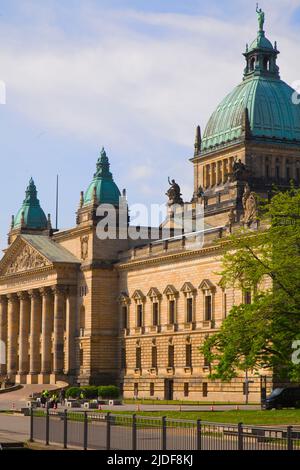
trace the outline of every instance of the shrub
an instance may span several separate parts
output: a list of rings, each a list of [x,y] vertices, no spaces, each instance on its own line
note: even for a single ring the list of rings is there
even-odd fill
[[[98,387],[96,386],[88,386],[86,387],[81,387],[81,391],[84,393],[84,397],[88,399],[98,398]]]
[[[113,385],[111,386],[102,386],[98,387],[98,396],[102,398],[103,399],[115,399],[119,398],[120,394],[120,391],[118,387]]]
[[[66,390],[66,398],[78,398],[80,395],[81,391],[79,387],[72,387]]]

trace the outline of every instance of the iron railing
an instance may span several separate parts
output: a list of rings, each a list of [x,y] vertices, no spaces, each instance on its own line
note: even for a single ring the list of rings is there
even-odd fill
[[[225,424],[200,421],[131,415],[104,413],[77,412],[50,410],[41,410],[31,409],[30,420],[30,441],[40,441],[48,445],[53,444],[60,445],[66,448],[76,448],[102,450],[132,450],[136,451],[151,450],[185,450],[300,450],[300,427],[295,426],[279,427],[268,427],[239,424]]]

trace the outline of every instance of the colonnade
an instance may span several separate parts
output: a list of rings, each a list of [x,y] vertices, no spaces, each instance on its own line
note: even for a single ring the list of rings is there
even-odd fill
[[[0,375],[7,375],[9,379],[18,383],[54,383],[65,375],[74,375],[76,367],[75,358],[75,341],[77,326],[77,289],[73,287],[55,286],[18,292],[0,296],[0,341],[5,345],[6,357],[5,364],[0,365]]]

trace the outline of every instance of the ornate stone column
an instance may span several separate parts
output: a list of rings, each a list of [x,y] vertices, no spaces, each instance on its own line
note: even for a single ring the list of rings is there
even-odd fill
[[[54,297],[54,369],[53,373],[51,377],[51,383],[54,382],[63,376],[64,370],[64,322],[65,300],[65,291],[63,287],[59,286],[55,286],[53,289]]]
[[[50,383],[51,365],[51,339],[53,327],[53,296],[51,288],[44,288],[39,290],[42,297],[42,344],[41,367],[41,373],[39,377],[39,384],[45,384]]]
[[[18,298],[16,294],[10,294],[8,297],[8,330],[7,353],[7,373],[10,379],[14,381],[16,376],[18,364],[17,365],[18,349],[18,341],[19,319],[19,303]]]
[[[5,296],[1,296],[0,299],[0,375],[6,375],[7,371],[7,310],[8,306],[7,301],[7,297]]]
[[[65,373],[70,376],[75,375],[76,371],[76,346],[75,342],[77,321],[78,317],[77,286],[73,286],[68,288],[67,292],[66,301],[66,359],[65,363],[66,367]]]
[[[29,296],[27,292],[19,292],[18,295],[20,302],[20,317],[19,340],[19,362],[18,375],[16,379],[17,383],[26,384],[27,382],[27,376],[29,372],[29,341],[30,319],[30,300]]]
[[[33,290],[29,292],[31,300],[31,310],[30,333],[30,372],[28,378],[28,383],[33,384],[38,383],[38,375],[40,372],[41,367],[40,364],[40,343],[41,321],[41,298],[38,290]]]

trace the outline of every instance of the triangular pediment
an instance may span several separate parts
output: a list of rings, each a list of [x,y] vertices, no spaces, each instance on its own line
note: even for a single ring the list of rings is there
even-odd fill
[[[21,237],[18,237],[7,250],[4,256],[0,262],[0,276],[11,275],[27,272],[28,271],[46,267],[48,266],[52,266],[52,262],[49,260],[37,250]]]
[[[199,290],[200,289],[204,291],[210,291],[214,292],[216,289],[215,285],[209,280],[208,279],[204,279],[199,286]]]

